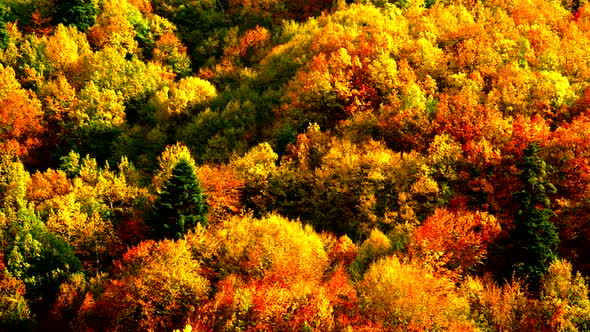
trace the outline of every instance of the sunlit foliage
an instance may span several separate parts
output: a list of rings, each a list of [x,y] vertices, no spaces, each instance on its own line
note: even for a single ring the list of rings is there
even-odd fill
[[[469,318],[469,305],[466,299],[457,293],[451,280],[441,276],[436,276],[416,263],[410,263],[400,262],[399,257],[393,256],[380,260],[369,268],[365,274],[359,288],[361,303],[361,309],[366,315],[382,324],[386,329],[397,330],[430,330],[434,329],[476,331],[475,327]]]
[[[484,212],[460,211],[453,212],[441,209],[437,209],[415,232],[410,249],[411,253],[427,261],[434,266],[452,270],[458,273],[464,273],[479,264],[483,263],[487,255],[488,246],[492,244],[500,232],[500,227],[495,217]]]
[[[0,133],[0,151],[4,154],[13,154],[18,156],[25,155],[33,148],[40,145],[40,135],[44,129],[42,121],[43,112],[40,103],[35,94],[22,88],[21,84],[17,81],[14,70],[10,67],[3,67],[0,63],[0,79],[3,83],[0,89],[0,118],[2,129]]]
[[[115,263],[112,279],[105,280],[100,292],[93,301],[93,294],[87,295],[84,306],[80,314],[88,316],[86,322],[90,328],[101,329],[125,329],[129,328],[156,329],[169,329],[181,327],[188,318],[202,303],[209,291],[209,282],[199,274],[199,262],[193,259],[186,241],[173,242],[167,241],[157,243],[152,241],[146,241],[141,244],[130,249],[120,260]]]
[[[463,331],[580,331],[589,330],[587,277],[590,272],[590,139],[590,4],[585,0],[499,0],[477,1],[433,0],[312,0],[0,0],[0,330],[57,330],[312,331],[440,330]]]

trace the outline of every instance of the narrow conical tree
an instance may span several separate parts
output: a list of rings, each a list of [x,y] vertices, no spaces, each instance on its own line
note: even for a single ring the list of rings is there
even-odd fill
[[[8,17],[8,7],[0,2],[0,49],[4,49],[7,47],[9,40],[9,35],[6,29],[6,24]]]
[[[538,289],[541,277],[546,273],[550,265],[557,257],[558,243],[558,233],[555,226],[549,219],[556,214],[551,209],[548,194],[555,193],[555,187],[545,179],[546,175],[546,164],[538,155],[540,149],[535,143],[531,143],[524,151],[523,161],[518,165],[521,170],[520,179],[523,185],[522,189],[513,195],[520,207],[515,217],[515,227],[512,237],[513,251],[512,249],[513,269],[517,276],[526,277],[530,283],[532,291]]]
[[[154,214],[150,221],[154,239],[179,239],[187,232],[198,224],[205,225],[207,221],[206,216],[208,209],[204,194],[199,181],[195,174],[195,170],[188,160],[182,158],[172,170],[172,174],[159,195],[154,206]]]

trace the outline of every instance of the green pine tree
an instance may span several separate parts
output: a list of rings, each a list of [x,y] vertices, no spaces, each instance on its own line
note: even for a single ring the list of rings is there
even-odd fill
[[[154,206],[155,213],[152,218],[151,222],[153,237],[157,239],[179,239],[189,230],[193,228],[199,223],[204,226],[207,222],[206,215],[208,208],[200,183],[195,174],[193,166],[185,159],[181,159],[173,169],[172,174],[157,199]]]
[[[546,175],[546,164],[538,155],[540,149],[535,143],[531,143],[524,151],[523,159],[519,166],[521,172],[519,177],[523,185],[522,189],[514,195],[515,200],[521,205],[515,217],[515,228],[512,235],[512,241],[513,249],[511,255],[514,271],[517,276],[527,277],[533,291],[539,288],[541,278],[546,272],[550,265],[557,257],[559,238],[555,225],[549,219],[556,214],[551,209],[548,194],[556,193],[555,187],[545,179]]]
[[[8,19],[9,7],[1,3],[0,4],[0,49],[5,49],[8,45],[9,39],[9,35],[7,30],[6,29],[6,23]]]
[[[72,25],[76,26],[78,30],[85,32],[95,24],[95,18],[97,10],[94,0],[58,0],[55,2],[56,8],[56,13],[55,15],[58,23],[62,23],[65,25]]]

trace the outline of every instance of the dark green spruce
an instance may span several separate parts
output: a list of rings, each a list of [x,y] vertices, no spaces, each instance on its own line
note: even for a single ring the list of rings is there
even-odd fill
[[[9,36],[8,32],[6,28],[6,23],[8,19],[9,8],[5,5],[1,3],[0,4],[0,49],[5,49],[8,45],[9,40]]]
[[[530,284],[532,290],[538,289],[541,277],[546,273],[551,263],[557,258],[559,241],[557,229],[550,220],[555,214],[551,207],[550,200],[548,195],[556,192],[555,187],[545,179],[546,175],[546,164],[538,155],[540,149],[535,143],[531,143],[524,151],[522,162],[518,165],[521,172],[519,177],[522,183],[522,189],[513,195],[520,208],[515,215],[515,228],[512,235],[512,248],[511,257],[515,274],[519,277],[526,277]]]
[[[193,166],[185,159],[181,159],[173,169],[171,177],[169,178],[157,199],[154,206],[154,214],[151,219],[152,233],[154,239],[178,239],[198,224],[205,226],[207,222],[206,215],[208,208],[202,188],[199,181],[196,176]]]
[[[66,25],[71,25],[76,26],[79,31],[87,32],[89,28],[95,24],[95,18],[97,11],[95,1],[91,0],[59,0],[55,2],[56,9],[55,16],[57,22]]]

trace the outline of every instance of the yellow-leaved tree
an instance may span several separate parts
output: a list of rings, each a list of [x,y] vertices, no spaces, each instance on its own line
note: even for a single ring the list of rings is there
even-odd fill
[[[220,224],[211,235],[198,230],[187,236],[187,240],[193,244],[195,255],[203,260],[203,265],[208,267],[208,275],[210,279],[219,281],[211,301],[202,308],[200,319],[195,319],[192,324],[201,328],[217,330],[227,328],[295,330],[309,328],[321,330],[330,330],[336,326],[334,312],[345,314],[342,310],[354,305],[356,295],[342,269],[330,275],[325,274],[329,266],[328,254],[324,251],[324,240],[310,227],[274,214],[258,219],[249,216],[233,217]]]
[[[433,274],[430,270],[414,262],[403,262],[396,255],[379,260],[369,267],[358,287],[360,296],[362,312],[371,319],[380,323],[384,329],[393,330],[421,331],[430,330],[446,330],[477,331],[476,326],[469,316],[469,302],[457,292],[453,281],[443,276]]]

